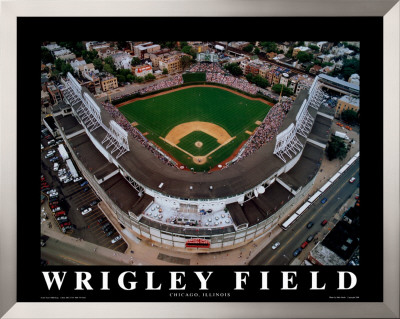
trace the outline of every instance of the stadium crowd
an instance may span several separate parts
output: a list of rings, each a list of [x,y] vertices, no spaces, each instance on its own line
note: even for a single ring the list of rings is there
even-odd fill
[[[276,136],[281,125],[287,113],[290,109],[292,105],[292,100],[281,101],[281,102],[274,105],[256,131],[251,137],[239,153],[240,155],[236,161],[237,162],[245,158],[259,149],[265,144],[269,142]]]
[[[140,94],[143,94],[171,87],[183,84],[183,79],[181,74],[177,75],[176,75],[164,81],[162,81],[146,87],[140,90]]]
[[[159,159],[166,164],[171,166],[176,167],[176,164],[172,162],[167,156],[160,151],[156,149],[154,145],[150,144],[148,140],[141,134],[141,132],[131,125],[128,121],[120,112],[117,108],[111,104],[107,102],[101,102],[104,108],[121,127],[146,148],[152,152]]]
[[[192,65],[191,68],[187,71],[190,72],[210,72],[214,73],[217,72],[222,73],[226,72],[226,71],[222,69],[220,65],[217,63],[213,63],[202,62]]]
[[[206,73],[206,79],[208,82],[212,82],[222,84],[236,88],[243,91],[254,95],[258,93],[258,89],[255,84],[251,84],[246,80],[241,79],[230,75],[226,75],[221,73]]]

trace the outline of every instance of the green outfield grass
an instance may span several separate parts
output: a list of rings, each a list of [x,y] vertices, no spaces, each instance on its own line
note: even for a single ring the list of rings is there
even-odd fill
[[[206,87],[193,87],[186,89],[169,93],[159,96],[133,102],[119,108],[122,114],[131,122],[140,123],[137,127],[142,133],[147,132],[146,138],[154,142],[179,161],[188,167],[192,167],[197,171],[207,170],[217,165],[230,156],[239,145],[250,136],[245,131],[253,131],[257,126],[254,122],[263,120],[271,107],[259,101],[253,101],[222,89]],[[236,136],[235,139],[212,154],[212,158],[205,165],[195,165],[188,155],[163,141],[160,137],[165,137],[171,129],[180,124],[193,121],[201,121],[213,123],[222,127],[232,136]],[[204,155],[209,153],[203,150],[214,149],[219,145],[213,137],[203,132],[196,131],[181,139],[179,147],[194,155]],[[204,142],[201,150],[194,146],[195,141]]]

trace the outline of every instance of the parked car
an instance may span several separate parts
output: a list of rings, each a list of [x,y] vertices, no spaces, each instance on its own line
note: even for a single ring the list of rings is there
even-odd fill
[[[92,208],[89,208],[85,209],[83,212],[82,210],[82,215],[85,215],[91,212],[92,210]]]
[[[51,212],[55,213],[60,211],[63,209],[61,207],[57,207],[51,210],[53,211]]]
[[[89,183],[85,180],[86,181],[84,181],[79,185],[82,187],[88,184]]]
[[[328,198],[323,198],[321,201],[322,204],[326,203],[327,199]]]
[[[115,229],[113,229],[109,231],[106,235],[108,237],[110,237],[115,231]]]
[[[78,177],[76,178],[72,181],[77,182],[82,180],[82,177]]]
[[[307,242],[309,243],[314,239],[315,235],[311,235],[307,238]]]
[[[102,226],[102,230],[105,230],[109,225],[110,227],[110,223],[108,222]]]
[[[310,222],[307,224],[307,228],[309,229],[315,224],[312,222]]]
[[[66,215],[65,211],[61,211],[54,214],[56,215],[54,215],[56,218],[62,216],[66,216]]]
[[[68,221],[68,217],[66,216],[61,216],[56,218],[57,220],[60,224]]]
[[[89,208],[89,206],[87,205],[85,205],[81,207],[80,210],[81,212]]]
[[[67,226],[71,226],[71,222],[67,221],[69,222],[65,222],[61,224],[60,225],[61,228],[65,228]]]
[[[280,242],[276,242],[272,247],[273,251],[274,250],[278,247],[280,246]]]
[[[97,199],[93,200],[92,203],[91,201],[89,205],[93,207],[94,206],[100,201]]]
[[[89,191],[90,188],[89,187],[85,187],[83,190],[83,192],[85,192]]]
[[[302,250],[302,248],[300,247],[296,249],[293,254],[294,257],[298,256]]]
[[[302,250],[303,249],[308,245],[308,243],[306,240],[301,246]]]
[[[323,226],[325,226],[326,225],[328,221],[325,219],[321,222],[322,227]]]
[[[111,240],[112,245],[113,244],[117,242],[122,238],[121,235],[118,235],[118,236]]]
[[[102,217],[98,219],[97,220],[98,224],[100,224],[104,221],[106,220],[104,219],[106,218]]]
[[[357,178],[353,177],[349,180],[349,183],[353,183],[356,179]]]

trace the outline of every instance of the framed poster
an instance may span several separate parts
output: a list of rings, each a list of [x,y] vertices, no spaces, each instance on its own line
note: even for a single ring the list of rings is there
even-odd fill
[[[383,238],[398,233],[390,231],[395,223],[385,226],[382,212],[383,192],[379,192],[383,184],[383,178],[378,168],[383,167],[383,159],[375,155],[382,153],[384,143],[374,143],[373,149],[362,142],[376,139],[378,132],[383,132],[383,117],[382,108],[376,105],[382,105],[383,88],[375,83],[383,83],[383,19],[378,17],[360,18],[335,17],[313,18],[288,17],[282,18],[268,16],[255,18],[256,13],[248,14],[244,11],[233,14],[239,18],[225,18],[223,12],[213,17],[196,17],[184,18],[174,13],[174,18],[166,18],[160,7],[160,13],[150,17],[143,17],[134,14],[133,17],[83,18],[21,17],[31,15],[23,11],[17,20],[17,99],[18,105],[16,109],[17,137],[17,205],[18,209],[17,218],[17,300],[22,303],[16,305],[6,316],[12,316],[14,309],[28,302],[31,307],[18,315],[24,317],[35,316],[37,311],[41,317],[56,317],[54,309],[72,301],[83,308],[82,312],[76,313],[76,317],[82,317],[87,313],[110,317],[114,317],[116,302],[122,312],[116,316],[157,317],[204,317],[215,316],[217,311],[222,312],[221,316],[260,317],[276,316],[288,307],[284,316],[311,316],[310,307],[317,309],[318,317],[327,315],[327,309],[337,309],[336,303],[340,302],[341,308],[361,316],[373,314],[390,316],[387,310],[396,311],[386,303],[383,293],[383,280],[386,263],[383,263]],[[129,79],[120,72],[115,76],[120,84],[111,94],[103,93],[109,89],[106,85],[113,85],[113,76],[100,78],[100,87],[82,86],[83,82],[94,82],[90,68],[80,68],[79,59],[75,60],[72,56],[65,59],[74,62],[77,70],[77,76],[54,79],[55,88],[48,90],[50,103],[59,105],[58,109],[53,107],[52,112],[59,128],[65,152],[71,159],[65,158],[65,166],[73,176],[75,169],[80,177],[85,177],[87,184],[76,175],[69,188],[55,168],[54,163],[48,161],[55,158],[48,148],[41,156],[46,158],[41,186],[45,188],[45,184],[52,175],[59,179],[60,191],[68,204],[67,209],[74,209],[67,214],[76,227],[70,232],[61,210],[48,206],[49,219],[54,221],[49,225],[45,215],[41,229],[42,235],[48,233],[50,240],[44,243],[44,247],[40,249],[33,238],[38,238],[40,231],[26,214],[31,206],[26,203],[35,201],[35,197],[26,194],[26,189],[36,189],[35,169],[27,164],[27,141],[29,137],[26,132],[35,131],[36,124],[31,120],[38,112],[29,106],[35,91],[28,80],[36,72],[34,64],[29,65],[25,59],[28,47],[31,56],[41,58],[39,47],[45,45],[50,52],[54,41],[62,46],[52,51],[53,55],[64,57],[72,52],[63,51],[63,45],[68,46],[67,42],[96,39],[113,40],[124,43],[120,49],[126,49],[126,54],[138,57],[142,63],[148,62],[156,72],[155,62],[150,57],[157,44],[170,42],[187,56],[201,60],[202,44],[207,43],[205,50],[204,61],[191,65],[191,71],[179,77],[181,70],[174,72],[173,58],[165,57],[159,64],[156,82],[140,86],[140,82],[134,87],[140,87],[142,96],[150,98],[140,100],[150,109],[152,103],[160,103],[160,99],[153,95],[147,95],[149,90],[158,91],[166,86],[175,88],[192,80],[197,83],[203,81],[203,86],[190,94],[197,94],[190,102],[192,109],[190,115],[194,114],[196,101],[201,100],[203,108],[214,100],[232,99],[231,95],[238,91],[250,94],[264,92],[264,100],[272,104],[288,105],[282,124],[288,128],[278,130],[273,138],[277,145],[285,145],[281,148],[273,147],[266,158],[270,162],[269,175],[259,177],[260,170],[249,171],[244,174],[246,179],[241,180],[243,173],[236,175],[228,175],[226,180],[220,179],[237,167],[244,168],[244,163],[257,157],[247,153],[249,149],[234,147],[250,157],[235,164],[236,157],[209,165],[209,169],[199,165],[205,161],[211,164],[212,156],[217,157],[219,145],[224,146],[217,138],[225,134],[229,135],[226,140],[227,145],[235,139],[239,140],[239,134],[223,122],[208,124],[201,116],[174,123],[170,122],[173,115],[169,114],[159,120],[153,117],[147,122],[144,116],[137,123],[129,118],[131,95],[128,101],[118,100],[117,96],[124,98],[129,87]],[[359,142],[363,147],[359,161],[360,171],[369,172],[370,177],[361,177],[351,164],[358,160],[357,151],[343,163],[343,169],[338,167],[338,172],[328,177],[327,183],[322,183],[321,173],[314,172],[312,184],[305,183],[296,185],[294,178],[301,175],[283,176],[281,170],[288,172],[292,169],[285,162],[292,163],[291,159],[301,153],[300,145],[292,145],[297,141],[291,134],[291,128],[296,127],[295,135],[300,144],[313,144],[306,139],[314,140],[307,134],[319,135],[315,131],[310,133],[311,127],[307,130],[307,117],[328,118],[321,108],[313,112],[313,101],[321,94],[319,103],[329,104],[343,95],[336,96],[334,92],[343,91],[353,100],[357,99],[357,92],[353,91],[357,85],[350,85],[337,81],[333,83],[330,77],[320,76],[317,81],[313,78],[306,89],[313,93],[303,97],[300,94],[293,100],[283,98],[283,88],[291,86],[287,82],[282,86],[286,72],[292,84],[297,78],[292,73],[298,70],[309,76],[310,69],[319,69],[305,63],[303,69],[294,67],[290,58],[274,59],[285,50],[284,41],[297,43],[291,47],[302,51],[324,50],[311,48],[317,44],[346,42],[346,46],[337,46],[346,52],[357,50],[359,42],[360,78],[366,79],[359,87],[359,99],[368,110],[375,110],[364,114],[361,123],[372,129],[363,130],[362,137]],[[352,247],[352,242],[359,240],[359,253],[354,249],[351,254],[343,258],[347,265],[351,260],[356,266],[342,265],[339,260],[333,265],[323,267],[317,266],[308,267],[300,265],[305,259],[323,264],[316,246],[335,250],[328,242],[333,235],[336,224],[343,220],[350,224],[350,215],[343,214],[347,209],[341,210],[344,200],[326,184],[340,172],[360,180],[360,193],[364,194],[366,203],[365,214],[361,215],[359,233],[346,239],[348,245],[339,245],[343,251]],[[265,50],[265,60],[275,65],[269,81],[275,83],[274,72],[280,72],[279,83],[281,91],[265,90],[255,89],[254,78],[234,78],[223,68],[209,61],[211,57],[210,53],[217,55],[218,59],[227,59],[241,58],[246,50],[252,51],[256,47],[264,48],[282,42],[282,48],[275,50]],[[332,207],[339,210],[327,218],[329,229],[324,233],[319,216],[306,220],[302,215],[296,223],[303,223],[304,227],[296,226],[290,222],[293,215],[307,209],[306,214],[310,212],[308,206],[315,205],[321,207],[316,213],[327,211]],[[107,51],[112,41],[84,42],[85,59],[92,60],[93,67],[97,65],[96,57],[89,56],[95,46],[104,56],[102,66],[106,71],[111,64],[106,56],[115,54]],[[158,177],[171,176],[169,167],[165,168],[152,157],[160,155],[159,149],[165,151],[163,161],[167,158],[177,172],[174,176],[173,182]],[[246,101],[250,95],[239,97],[236,93],[234,103],[247,106],[240,122],[250,121],[245,117],[258,107],[254,102],[248,107]],[[257,129],[267,117],[265,112],[258,118],[248,117],[261,123],[251,126],[243,126],[241,130],[251,130],[239,143],[246,143],[248,136],[256,136]],[[115,103],[119,110],[128,120],[132,127],[124,128],[118,113],[115,118],[110,101]],[[145,149],[140,149],[137,143],[128,138],[127,131],[139,134],[138,140],[152,143]],[[304,257],[291,256],[283,250],[294,241],[298,243],[288,249],[304,246],[300,256]],[[260,58],[254,59],[255,55],[247,55],[246,67],[239,61],[246,72],[253,74],[252,68]],[[269,187],[278,183],[288,197],[270,205],[280,196]],[[135,68],[130,65],[130,69],[137,78],[150,71],[147,65]],[[124,61],[124,53],[120,53],[119,58],[113,57],[114,67],[122,69],[125,63],[134,63]],[[331,52],[329,47],[326,53],[321,59],[321,67],[328,69],[332,63],[328,56]],[[193,7],[181,16],[199,16],[191,11],[200,8],[204,10],[204,5],[192,3]],[[68,75],[67,63],[58,62],[54,69]],[[80,120],[78,124],[68,127],[68,111]],[[162,103],[169,105],[165,97],[189,92],[190,88],[163,95]],[[137,198],[124,196],[126,185],[136,190]],[[187,129],[174,143],[176,136],[167,135],[175,129]],[[184,151],[189,162],[184,162],[182,157],[178,157],[171,146]],[[129,170],[130,164],[135,169],[141,167],[134,163],[141,155],[143,160],[141,172]],[[257,206],[256,202],[266,191],[271,193],[267,201]],[[211,135],[216,141],[205,154],[198,152],[200,148],[212,143]],[[198,135],[187,144],[195,144],[185,146],[180,142],[194,133]],[[206,93],[205,82],[214,89],[218,85],[218,93]],[[38,264],[39,253],[43,259],[51,262],[46,267]],[[146,172],[149,163],[153,164],[156,173]],[[312,91],[316,85],[323,86],[330,90]],[[165,134],[159,133],[157,129],[166,123],[169,128],[164,128]],[[354,308],[362,302],[363,310],[359,314]],[[158,133],[163,137],[160,141],[149,137]],[[129,310],[132,306],[143,311],[132,313]],[[347,187],[355,186],[350,178],[348,183],[344,174]],[[49,192],[45,202],[54,197],[54,192]],[[256,44],[265,38],[272,39],[264,44]],[[188,46],[197,49],[197,52],[184,50]],[[58,100],[57,90],[61,91],[63,100]],[[53,127],[47,118],[47,132]],[[196,201],[207,199],[210,203],[196,203]],[[184,114],[185,108],[177,110],[177,114]],[[230,124],[238,118],[237,114],[230,119]],[[222,8],[215,4],[213,8],[218,12]],[[354,132],[341,130],[351,137]],[[63,149],[58,147],[59,156],[63,156]],[[287,208],[293,204],[297,209],[292,211]],[[392,84],[385,81],[385,91]],[[226,109],[223,118],[233,111]],[[58,252],[51,257],[50,248]],[[396,253],[389,254],[388,258],[396,258]],[[80,82],[82,78],[88,79],[89,76],[93,80]],[[337,125],[332,116],[330,120],[332,125]],[[297,133],[306,130],[306,137]],[[278,141],[289,141],[289,144],[279,144]],[[368,49],[372,41],[375,50]],[[130,153],[136,154],[135,158],[126,156]],[[136,119],[141,114],[134,114],[131,118]],[[390,91],[398,95],[398,88]],[[359,254],[359,260],[350,258]],[[212,96],[211,102],[207,102],[207,97]],[[132,3],[132,9],[140,4]],[[348,172],[344,169],[346,165],[350,167]],[[205,75],[206,81],[198,78]],[[92,204],[97,198],[101,202]],[[301,83],[307,83],[306,76]],[[224,102],[218,102],[221,109]],[[102,234],[95,240],[95,234]],[[30,9],[26,6],[18,10]],[[257,155],[265,151],[265,146]],[[369,183],[373,183],[374,187],[368,187]],[[276,212],[286,215],[276,216]],[[213,171],[214,167],[223,169]],[[349,60],[355,59],[355,53]],[[314,156],[310,150],[308,156]],[[105,186],[96,188],[96,184]],[[107,214],[107,210],[112,210],[111,214]],[[103,128],[104,132],[96,135]],[[126,214],[119,214],[120,209]],[[325,196],[330,190],[332,194]],[[371,267],[375,271],[371,275]],[[247,65],[251,72],[246,71]],[[176,215],[171,212],[176,209]],[[315,236],[309,240],[309,235]],[[350,194],[352,197],[355,187]],[[52,225],[53,229],[45,226]],[[250,177],[255,179],[249,182]],[[164,53],[171,55],[170,51]],[[119,43],[113,43],[118,47]],[[195,129],[190,125],[196,125]]]

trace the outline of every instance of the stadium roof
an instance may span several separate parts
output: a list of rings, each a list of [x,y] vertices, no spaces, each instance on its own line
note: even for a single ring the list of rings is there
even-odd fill
[[[360,88],[359,85],[358,85],[344,81],[334,77],[326,75],[327,74],[321,74],[318,76],[322,79],[326,80],[331,81],[338,84],[342,86],[346,86],[355,90],[359,91]]]

